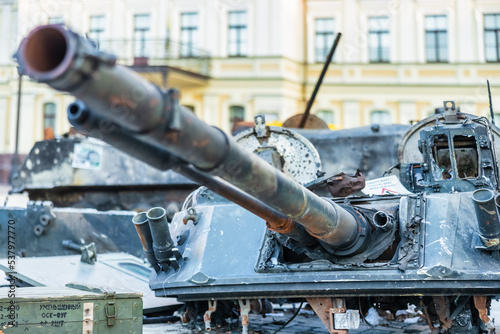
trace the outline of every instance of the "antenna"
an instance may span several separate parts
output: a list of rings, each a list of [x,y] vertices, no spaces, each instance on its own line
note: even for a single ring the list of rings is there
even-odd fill
[[[330,64],[342,34],[338,32],[331,49],[326,59],[321,73],[313,91],[312,95],[307,104],[306,109],[298,126],[298,128],[304,128],[306,122],[310,112],[310,110],[315,99],[317,93],[325,75],[329,65]]]
[[[493,109],[492,107],[492,103],[491,92],[490,87],[489,80],[487,80],[488,93],[489,99],[489,103],[491,119],[492,122],[495,126],[494,115]]]

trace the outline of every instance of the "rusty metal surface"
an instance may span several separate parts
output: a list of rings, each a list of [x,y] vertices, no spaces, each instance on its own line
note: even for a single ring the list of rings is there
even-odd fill
[[[493,323],[488,315],[489,305],[487,305],[488,298],[485,296],[473,296],[474,305],[477,310],[479,313],[479,317],[486,327],[486,329],[490,331],[494,331],[494,323]]]
[[[55,89],[63,90],[70,86],[72,94],[79,95],[94,95],[105,96],[105,101],[97,99],[90,101],[89,106],[96,109],[101,109],[105,106],[111,106],[111,111],[114,115],[114,120],[127,128],[138,132],[150,129],[158,125],[161,120],[164,107],[164,102],[161,91],[155,88],[144,79],[138,76],[113,65],[116,61],[116,57],[103,53],[98,53],[92,44],[60,25],[55,24],[36,27],[26,38],[21,41],[17,55],[23,74],[41,81],[50,81]],[[102,74],[100,82],[93,82],[88,80],[94,70],[97,61],[104,65],[98,68]],[[43,46],[49,48],[49,52],[42,51]],[[74,70],[68,76],[67,67]]]
[[[312,114],[308,115],[308,116],[304,126],[302,127],[305,129],[328,129],[328,125],[321,119],[317,116]],[[299,125],[303,117],[303,114],[298,114],[289,118],[284,122],[282,126],[285,128],[299,128]]]
[[[238,134],[235,138],[238,144],[242,145],[248,150],[261,156],[264,152],[270,151],[274,151],[278,153],[281,161],[280,165],[276,167],[291,177],[296,181],[302,184],[308,183],[317,179],[319,171],[322,171],[320,157],[317,151],[312,144],[301,135],[295,132],[281,128],[268,125],[260,136],[256,130],[252,128]]]
[[[333,197],[345,197],[350,195],[364,188],[365,186],[365,177],[358,168],[354,175],[349,175],[345,173],[340,173],[328,178],[326,181],[327,186],[330,193]]]
[[[453,322],[453,321],[450,316],[450,313],[449,302],[447,298],[443,296],[434,296],[433,299],[436,311],[442,324],[442,328],[446,330],[450,328]]]
[[[474,296],[474,304],[479,313],[479,315],[482,321],[486,324],[490,322],[490,318],[488,316],[488,312],[486,304],[487,300],[487,296]]]
[[[270,225],[286,234],[294,239],[309,245],[313,243],[314,239],[305,232],[303,227],[298,225],[293,222],[283,214],[272,208],[221,179],[210,176],[210,175],[188,165],[168,152],[157,147],[141,141],[137,138],[130,136],[120,128],[114,128],[104,133],[100,133],[100,138],[105,141],[121,150],[129,153],[133,157],[141,160],[161,170],[173,168],[181,175],[188,177],[201,185],[211,188],[214,192],[232,200],[232,201],[245,207],[250,211],[267,220]],[[68,106],[68,116],[73,125],[79,129],[93,133],[97,125],[102,124],[103,119],[92,114],[80,100]]]
[[[73,137],[75,138],[60,138],[52,140],[36,142],[24,162],[22,167],[12,181],[13,192],[50,190],[55,188],[62,192],[66,188],[86,187],[90,190],[100,187],[104,188],[113,186],[128,187],[141,186],[147,188],[153,188],[153,183],[157,187],[188,187],[192,189],[196,186],[194,182],[185,177],[171,171],[163,172],[149,166],[141,161],[132,159],[125,154],[97,139]],[[87,147],[98,154],[95,166],[75,165],[75,144]]]
[[[330,317],[330,311],[333,306],[332,298],[328,297],[321,298],[306,298],[308,303],[313,309],[316,314],[321,320],[330,333],[332,329],[332,325]]]

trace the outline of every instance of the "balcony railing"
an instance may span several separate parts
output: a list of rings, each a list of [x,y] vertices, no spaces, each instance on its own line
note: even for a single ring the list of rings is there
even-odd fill
[[[202,49],[196,48],[190,45],[174,41],[170,39],[142,39],[138,40],[130,39],[113,39],[111,40],[100,40],[97,44],[100,50],[114,54],[118,57],[120,63],[126,65],[149,65],[154,66],[165,65],[179,68],[188,71],[204,75],[209,75],[210,69],[210,54]]]

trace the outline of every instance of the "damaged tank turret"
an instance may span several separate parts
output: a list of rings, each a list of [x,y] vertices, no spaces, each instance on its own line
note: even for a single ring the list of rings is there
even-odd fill
[[[299,134],[266,126],[263,117],[256,116],[256,127],[240,137],[240,143],[216,128],[207,125],[179,104],[176,90],[162,91],[115,62],[116,57],[95,51],[89,42],[58,25],[37,27],[21,44],[17,57],[21,71],[35,80],[72,94],[79,99],[68,108],[68,117],[74,126],[161,170],[172,169],[204,186],[187,199],[181,212],[176,214],[171,224],[165,222],[163,208],[154,208],[133,218],[147,256],[155,271],[149,282],[157,296],[174,297],[186,302],[185,321],[203,316],[206,328],[225,318],[233,300],[238,300],[244,332],[248,330],[248,313],[255,298],[305,298],[332,333],[344,333],[359,326],[360,319],[371,304],[390,309],[413,303],[421,309],[433,333],[491,333],[495,328],[487,313],[491,297],[500,294],[500,240],[497,151],[495,144],[499,139],[499,130],[485,118],[458,113],[453,102],[445,102],[445,113],[428,118],[415,125],[404,138],[400,146],[400,181],[408,190],[405,194],[355,195],[343,198],[321,197],[312,191],[321,175],[321,162],[313,146]]]

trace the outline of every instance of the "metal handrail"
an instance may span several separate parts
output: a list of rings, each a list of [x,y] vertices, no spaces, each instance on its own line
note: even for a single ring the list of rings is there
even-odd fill
[[[110,53],[120,55],[119,61],[123,64],[129,64],[134,62],[134,59],[141,58],[147,58],[149,62],[158,65],[168,65],[185,69],[203,74],[208,76],[209,68],[210,54],[205,50],[194,47],[189,44],[178,42],[168,38],[164,39],[113,39],[101,40],[96,43],[100,50]]]

